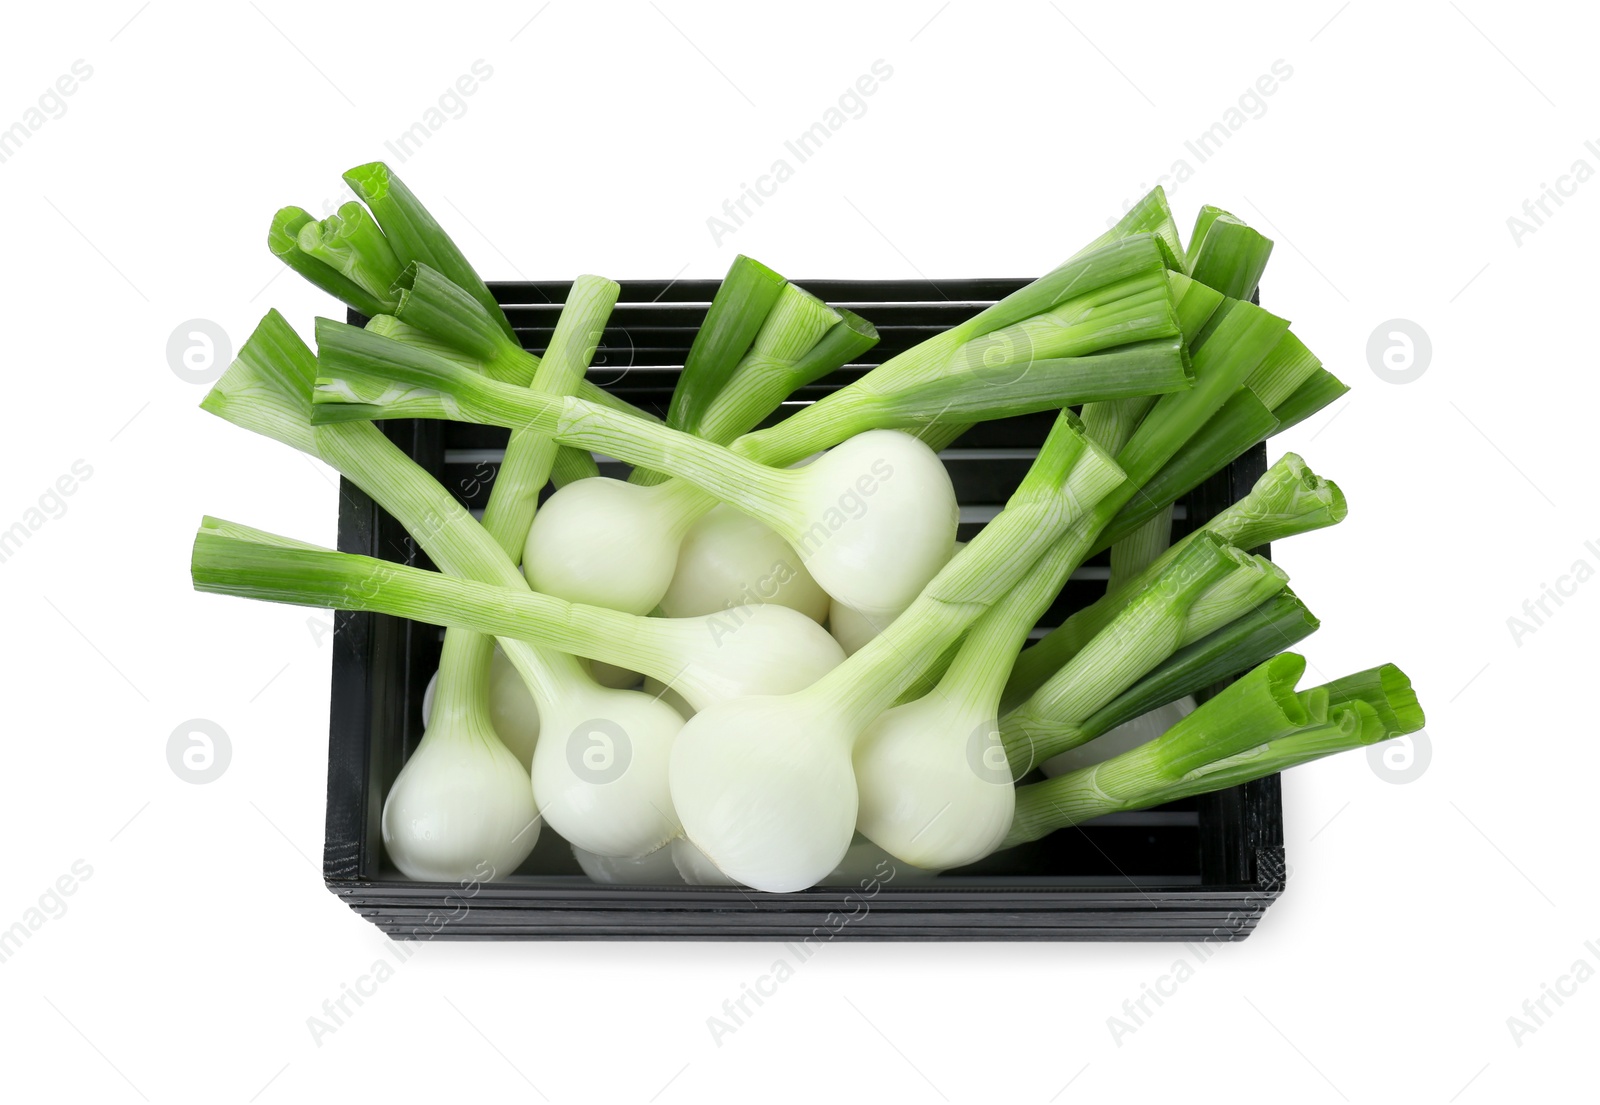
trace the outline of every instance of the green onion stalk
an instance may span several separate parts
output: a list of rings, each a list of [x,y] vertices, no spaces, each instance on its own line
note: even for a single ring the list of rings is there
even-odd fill
[[[1000,733],[1013,779],[1043,762],[1098,735],[1080,724],[1186,644],[1197,641],[1246,614],[1284,588],[1288,578],[1267,560],[1241,552],[1212,534],[1204,534],[1181,549],[1150,578],[1142,589],[1096,637],[1023,701],[1000,716]]]
[[[1115,433],[1108,433],[1107,413],[1118,403],[1092,403],[1085,408],[1086,433],[1109,452],[1113,451],[1129,479],[1097,505],[1091,515],[1060,538],[1041,560],[1014,600],[1017,624],[1024,624],[1023,637],[1055,599],[1075,569],[1103,543],[1102,535],[1129,503],[1145,495],[1144,486],[1193,438],[1279,343],[1289,323],[1251,304],[1232,300],[1181,275],[1169,273],[1181,327],[1189,338],[1194,382],[1190,389],[1136,402],[1148,405],[1148,411],[1119,423]],[[1007,708],[1014,707],[1024,696],[1008,695]]]
[[[1329,755],[1411,733],[1423,728],[1424,716],[1408,678],[1394,665],[1383,665],[1301,693],[1293,690],[1306,665],[1303,656],[1283,652],[1237,680],[1155,739],[1097,764],[1018,788],[1015,819],[1002,847],[1011,847],[1106,814],[1152,806],[1245,783]]]
[[[1329,695],[1329,722],[1277,737],[1263,745],[1211,763],[1197,773],[1162,792],[1157,799],[1164,803],[1212,790],[1234,786],[1348,749],[1369,745],[1421,730],[1425,723],[1425,716],[1407,677],[1395,665],[1387,664],[1329,683],[1323,688]]]
[[[411,309],[408,270],[424,266],[473,302],[499,340],[494,347],[501,361],[516,367],[511,376],[503,377],[526,385],[539,360],[522,350],[505,312],[459,247],[410,189],[381,161],[349,169],[343,178],[362,202],[348,201],[329,217],[320,221],[301,208],[288,205],[274,214],[267,241],[274,256],[312,283],[370,319]],[[569,480],[598,474],[591,457],[563,453],[556,462],[557,477]],[[579,394],[595,402],[603,391],[585,379],[579,383]]]
[[[1142,538],[1113,556],[1113,588],[1135,573],[1142,562],[1157,556],[1170,537],[1170,525],[1163,527],[1158,519],[1169,518],[1171,504],[1190,488],[1169,477],[1175,464],[1203,449],[1209,463],[1210,428],[1228,418],[1229,410],[1256,403],[1245,381],[1259,377],[1281,358],[1303,348],[1283,321],[1253,305],[1228,298],[1214,289],[1173,272],[1170,276],[1182,332],[1191,350],[1197,382],[1191,392],[1178,395],[1133,397],[1087,404],[1083,417],[1090,437],[1116,455],[1130,478],[1117,494],[1098,505],[1095,517],[1067,536],[1040,561],[1039,570],[1029,582],[1031,607],[1019,596],[1018,618],[1025,621],[1031,608],[1030,628],[1052,603],[1074,570],[1090,555],[1142,531]],[[1004,707],[1013,708],[1070,657],[1048,650],[1035,656],[1037,646],[1023,651],[1017,661],[1030,663],[1033,679],[1021,694],[1008,686]],[[1235,449],[1218,466],[1247,445],[1229,441],[1223,446]],[[1130,512],[1138,512],[1136,524],[1126,524]],[[1268,416],[1261,433],[1276,423]]]
[[[343,204],[334,215],[320,222],[304,209],[291,206],[280,209],[273,218],[267,241],[273,255],[308,281],[368,317],[393,310],[397,300],[390,287],[402,267],[380,230],[374,238],[366,229],[375,225],[371,215],[361,204],[353,201]]]
[[[313,425],[311,395],[319,370],[314,356],[280,314],[270,311],[201,404],[203,408],[241,427],[288,444],[333,466],[400,522],[441,570],[498,587],[524,591],[527,584],[503,546],[449,493],[369,422]],[[541,817],[553,811],[536,809],[526,770],[502,745],[480,711],[468,707],[463,711],[445,710],[430,727],[451,738],[432,741],[427,760],[413,754],[417,780],[433,783],[417,799],[411,834],[390,837],[390,856],[413,878],[449,881],[487,861],[496,878],[509,875],[533,847]],[[646,781],[651,756],[663,761],[681,719],[675,710],[644,695],[596,687],[575,659],[542,653],[532,645],[507,637],[500,645],[541,706],[542,723],[559,732],[567,713],[610,719],[631,736],[636,780]],[[669,803],[658,808],[634,794],[634,820],[618,819],[597,842],[614,854],[641,854],[679,833]],[[562,712],[544,711],[546,702],[561,702]],[[568,727],[579,731],[577,721],[567,716]]]
[[[683,518],[667,523],[668,539],[660,544],[663,565],[676,552],[669,584],[659,600],[659,612],[677,617],[705,614],[749,603],[753,597],[790,606],[821,622],[828,620],[831,598],[786,541],[760,522],[726,506],[692,520],[679,539],[674,535]],[[855,360],[878,340],[872,325],[848,310],[829,311],[840,319],[818,340],[810,344],[810,333],[786,320],[816,313],[807,304],[821,305],[807,294],[789,284],[730,379],[694,421],[692,433],[707,441],[726,446],[764,420],[799,388]],[[629,483],[653,485],[666,479],[664,474],[636,466]],[[561,563],[561,527],[556,526],[557,539],[544,541],[540,548],[556,550],[557,563]],[[639,601],[648,602],[659,582],[653,580]],[[920,574],[930,574],[939,565],[930,562]],[[542,527],[541,537],[548,537],[549,527]],[[615,591],[606,602],[616,605]]]
[[[1278,420],[1277,432],[1281,432],[1301,422],[1322,410],[1348,391],[1348,386],[1326,370],[1319,368],[1274,409],[1273,413]]]
[[[842,650],[814,620],[782,606],[757,606],[693,618],[645,617],[568,602],[525,589],[518,591],[369,557],[322,548],[219,519],[206,518],[195,540],[190,570],[196,590],[258,600],[351,611],[372,612],[448,627],[447,640],[479,636],[524,640],[567,655],[588,657],[648,675],[680,694],[694,711],[739,695],[789,692],[809,685],[843,660]],[[739,647],[722,647],[736,638]]]
[[[1210,369],[1203,351],[1217,333],[1231,341],[1226,322],[1237,302],[1225,292],[1253,290],[1272,244],[1242,224],[1207,207],[1198,220],[1186,267],[1202,271],[1209,282],[1174,275],[1175,302],[1184,336],[1209,384],[1203,399],[1189,397],[1185,420],[1172,430],[1172,409],[1164,410],[1152,428],[1139,430],[1157,405],[1155,396],[1130,397],[1087,404],[1082,415],[1092,439],[1117,455],[1131,477],[1122,490],[1127,501],[1103,504],[1098,530],[1073,533],[1044,560],[1032,584],[1034,619],[1043,614],[1075,569],[1094,552],[1112,548],[1110,589],[1116,590],[1160,555],[1170,542],[1171,505],[1193,486],[1278,427],[1277,421],[1256,397],[1251,384],[1300,380],[1316,361],[1285,327],[1265,356],[1241,373],[1236,360],[1225,370]],[[1004,706],[1013,708],[1071,656],[1035,647],[1022,652],[1020,660],[1032,675],[1022,692],[1008,685]],[[1146,198],[1146,212],[1166,211],[1159,189]],[[1021,605],[1017,617],[1025,620],[1029,606]],[[1161,441],[1161,452],[1148,448],[1151,441]],[[1143,445],[1129,448],[1137,437]],[[1241,426],[1250,436],[1240,439]]]
[[[1150,236],[1137,236],[1071,262],[965,322],[880,365],[862,379],[797,412],[774,427],[744,435],[735,445],[740,454],[774,467],[792,464],[869,428],[915,428],[952,414],[988,419],[1052,409],[1065,404],[1183,389],[1190,383],[1161,253]],[[491,399],[505,400],[510,393],[487,384],[477,388],[461,372],[441,373],[424,384],[400,351],[367,345],[364,364],[340,365],[343,377],[367,376],[439,390],[441,395],[414,394],[373,405],[324,385],[318,402],[357,405],[357,410],[319,412],[318,418],[446,417],[508,425],[518,415],[514,405],[481,406]],[[475,402],[472,412],[458,409],[460,402]]]
[[[1274,244],[1252,228],[1216,207],[1206,206],[1199,212],[1186,257],[1187,273],[1194,280],[1235,300],[1251,300]],[[1171,545],[1172,505],[1153,509],[1147,521],[1111,545],[1109,588],[1113,588],[1142,571]],[[1240,394],[1251,395],[1249,388],[1275,360],[1271,357],[1250,376]],[[1164,497],[1164,488],[1147,484],[1143,493],[1158,500]],[[1144,413],[1135,407],[1118,412],[1119,416],[1141,418]],[[1140,404],[1144,400],[1119,400],[1111,405]],[[1263,435],[1276,425],[1262,428]]]
[[[1170,504],[1156,512],[1140,527],[1111,546],[1110,557],[1109,587],[1113,588],[1143,571],[1170,547],[1173,515],[1173,508]]]
[[[670,402],[666,422],[672,428],[695,434],[707,408],[733,377],[790,285],[780,274],[750,257],[737,255],[716,292],[692,344]],[[789,325],[775,327],[781,331],[808,329],[800,303],[787,309],[796,316]]]
[[[679,385],[689,385],[697,402],[680,406],[676,417],[669,411],[668,426],[694,418],[693,433],[709,440],[728,441],[738,433],[726,434],[727,418],[748,418],[750,426],[767,416],[789,391],[772,394],[774,384],[796,386],[832,371],[876,342],[876,330],[858,316],[834,310],[794,285],[783,286],[728,383],[740,389],[727,398],[707,392],[717,350],[702,356],[695,353]],[[521,386],[531,377],[539,361],[502,335],[479,303],[435,270],[415,264],[401,274],[402,297],[394,317],[401,325],[368,326],[386,336],[413,344],[502,383]],[[599,474],[589,453],[575,450],[563,453],[554,476],[558,487]],[[646,413],[585,380],[576,392],[583,400],[653,421]],[[650,483],[655,480],[646,470],[635,482]],[[732,291],[723,301],[740,301]]]
[[[1149,235],[1154,237],[1169,268],[1187,273],[1187,267],[1177,229],[1163,189],[1158,185],[1131,207],[1117,223],[1096,239],[1074,254],[1074,258],[1082,257],[1114,243],[1138,235]],[[935,452],[945,449],[972,427],[972,423],[958,420],[942,419],[923,428],[918,434]],[[1102,404],[1108,406],[1146,404],[1138,409],[1141,416],[1149,408],[1143,397],[1135,397]],[[1090,422],[1090,434],[1104,446],[1105,437],[1096,435],[1094,425]]]
[[[285,207],[276,214],[269,230],[269,247],[274,255],[305,278],[367,316],[394,312],[399,296],[394,283],[405,266],[418,262],[434,269],[480,303],[509,340],[515,333],[492,293],[453,240],[409,188],[383,162],[373,162],[350,169],[343,178],[362,203],[345,203],[334,216],[319,223],[300,207]],[[353,299],[352,286],[360,293]]]
[[[1287,333],[1197,434],[1193,435],[1107,526],[1096,548],[1111,547],[1112,586],[1132,575],[1158,555],[1170,539],[1171,503],[1280,427],[1271,410],[1318,365],[1314,358],[1294,334]],[[1209,205],[1199,213],[1186,257],[1189,278],[1230,300],[1251,299],[1271,252],[1272,242],[1229,214]],[[1150,400],[1134,398],[1093,405],[1083,413],[1092,435],[1105,447],[1119,449],[1151,408]],[[1204,309],[1209,296],[1190,304],[1195,310],[1185,315],[1185,335],[1192,343],[1205,341],[1212,313]]]
[[[1347,389],[1325,371],[1293,334],[1288,334],[1252,377],[1146,486],[1147,494],[1130,501],[1102,534],[1101,547],[1107,547],[1140,528],[1164,501],[1173,501],[1210,479],[1247,450],[1310,415]],[[1308,406],[1298,409],[1293,405],[1302,400]]]
[[[761,264],[742,255],[737,257],[717,292],[686,359],[673,394],[666,421],[668,426],[726,446],[765,419],[794,391],[851,362],[878,342],[876,328],[855,313],[830,307]],[[629,482],[655,485],[668,477],[661,473],[635,467]]]
[[[698,437],[729,445],[764,421],[796,390],[850,364],[878,342],[878,333],[871,323],[845,308],[834,308],[840,319],[813,346],[791,360],[784,349],[763,343],[765,328],[731,380],[710,404],[694,430]]]
[[[458,349],[391,315],[377,315],[368,320],[364,328],[374,333],[424,350],[454,363],[469,371],[490,376],[490,364],[464,354]],[[660,423],[661,419],[585,379],[579,383],[575,393],[578,397],[652,423]],[[539,358],[527,353],[526,368],[504,382],[521,386],[530,383],[536,374]],[[560,485],[567,449],[558,454],[553,478]],[[592,458],[583,453],[583,463],[597,472]],[[572,479],[588,477],[573,474]]]
[[[412,261],[401,271],[394,284],[398,299],[391,316],[376,316],[368,327],[395,340],[405,340],[413,333],[424,335],[428,348],[467,368],[512,387],[525,388],[535,380],[541,359],[523,348],[513,333],[509,334],[503,311],[491,314],[476,295],[424,261]],[[598,476],[598,468],[591,454],[577,450],[560,450],[551,473],[562,483]],[[616,408],[620,403],[586,378],[580,378],[573,392],[587,400]],[[634,414],[630,403],[621,407]]]
[[[1250,669],[1303,640],[1319,627],[1319,621],[1287,587],[1240,617],[1179,649],[1140,680],[1076,724],[1085,745],[1133,720]],[[1050,761],[1041,766],[1052,774]]]
[[[1342,522],[1349,510],[1339,486],[1314,474],[1299,456],[1290,452],[1276,461],[1243,498],[1228,506],[1135,576],[1113,584],[1099,600],[1075,613],[1018,656],[1006,687],[1005,700],[1009,707],[1021,702],[1095,638],[1162,568],[1174,558],[1182,547],[1206,532],[1240,549],[1250,549]]]
[[[412,192],[380,162],[352,170],[345,177],[378,215],[377,221],[358,203],[349,203],[320,224],[299,208],[285,208],[276,215],[268,239],[274,253],[296,270],[371,318],[396,318],[405,328],[382,323],[379,329],[398,340],[413,340],[505,383],[525,385],[538,365],[538,358],[523,350],[507,317],[481,278]],[[763,419],[789,391],[770,398],[773,387],[788,382],[789,390],[835,369],[876,342],[876,331],[860,317],[831,309],[751,258],[737,258],[693,347],[667,425],[708,436],[697,427],[722,389],[748,369],[757,379],[746,382],[732,401],[720,404],[716,416],[725,425],[754,409],[748,428]],[[593,456],[575,450],[559,453],[553,473],[557,486],[599,475]],[[639,415],[645,414],[584,379],[577,393],[587,400]],[[656,482],[646,471],[637,482]]]
[[[1232,361],[1232,371],[1204,374],[1208,350],[1232,341],[1228,328],[1235,312],[1255,309],[1241,300],[1253,291],[1270,252],[1271,243],[1227,214],[1207,207],[1197,221],[1187,259],[1191,277],[1172,276],[1179,317],[1200,377],[1211,385],[1203,402],[1189,398],[1194,414],[1179,435],[1166,435],[1160,453],[1144,448],[1164,413],[1150,396],[1089,404],[1083,414],[1091,438],[1115,453],[1131,477],[1120,502],[1102,503],[1099,531],[1084,535],[1077,547],[1060,549],[1039,585],[1035,612],[1041,615],[1075,569],[1094,552],[1112,549],[1111,593],[1131,595],[1130,581],[1148,579],[1169,540],[1172,503],[1277,427],[1278,421],[1256,395],[1261,390],[1274,400],[1317,367],[1315,360],[1285,325],[1270,335],[1270,345],[1247,366]],[[1003,698],[1004,708],[1014,710],[1075,655],[1068,642],[1080,647],[1122,608],[1108,603],[1098,607],[1105,617],[1091,623],[1082,618],[1084,632],[1074,638],[1059,628],[1020,654]]]
[[[269,249],[280,259],[313,284],[324,289],[351,306],[369,315],[392,309],[396,299],[391,287],[404,266],[370,212],[357,201],[343,203],[333,215],[319,221],[299,207],[285,207],[276,214],[269,232]]]
[[[1170,503],[1195,488],[1253,446],[1330,402],[1343,389],[1295,334],[1288,332],[1198,433],[1194,434],[1112,521],[1102,536],[1100,548],[1110,547],[1155,523]],[[1234,300],[1252,297],[1273,246],[1271,241],[1224,211],[1206,206],[1197,218],[1188,256],[1191,278]],[[1123,400],[1084,411],[1092,434],[1103,427],[1111,436],[1144,416],[1138,400]],[[1204,328],[1186,332],[1192,340],[1204,340]],[[1104,445],[1116,437],[1097,437]],[[1305,387],[1316,379],[1317,387]]]
[[[573,284],[540,367],[529,386],[531,392],[556,398],[571,394],[587,369],[621,289],[616,283],[596,276],[580,276]],[[548,480],[559,447],[546,436],[520,429],[512,433],[483,514],[482,525],[513,563],[518,563],[540,492]],[[442,718],[445,729],[458,723],[452,714],[487,711],[494,638],[460,629],[445,632],[428,731],[434,731],[433,718]],[[537,688],[573,683],[576,661],[569,655],[538,647],[528,652],[525,662],[543,665],[542,678],[529,685],[538,712],[557,716],[557,702],[540,695]],[[404,854],[411,843],[398,840],[407,829],[402,815],[410,781],[403,770],[386,801],[385,830],[391,853]],[[393,817],[387,816],[390,802],[395,806]]]
[[[318,387],[318,420],[379,417],[440,417],[510,426],[537,425],[557,439],[685,478],[650,487],[587,486],[579,499],[563,489],[536,518],[525,557],[534,588],[576,601],[642,613],[653,609],[667,590],[686,529],[716,501],[728,502],[770,526],[799,550],[820,585],[853,609],[891,613],[905,607],[938,565],[916,549],[923,575],[908,574],[896,593],[853,598],[848,579],[824,578],[814,561],[844,554],[839,541],[823,542],[824,557],[815,555],[817,512],[806,510],[789,486],[808,470],[776,471],[821,450],[878,427],[916,427],[944,417],[995,418],[1100,398],[1188,389],[1192,375],[1172,304],[1163,251],[1149,235],[1122,240],[1067,265],[960,326],[886,362],[854,383],[769,429],[745,435],[728,450],[572,399],[561,410],[417,350],[327,322],[318,324],[325,379]],[[602,510],[613,539],[600,549],[580,531]],[[947,558],[954,530],[940,539]]]
[[[1273,242],[1231,214],[1208,204],[1199,213],[1191,235],[1187,255],[1188,275],[1231,298],[1249,301],[1254,295],[1273,248]]]
[[[874,326],[851,311],[830,307],[751,258],[738,257],[715,295],[678,378],[666,421],[668,427],[725,446],[770,416],[795,390],[854,361],[879,340]],[[659,613],[683,617],[717,613],[757,601],[790,606],[822,623],[828,615],[829,598],[785,541],[760,522],[727,507],[704,515],[681,535],[668,589],[659,598]],[[634,486],[654,486],[668,479],[665,473],[635,465],[627,481]]]

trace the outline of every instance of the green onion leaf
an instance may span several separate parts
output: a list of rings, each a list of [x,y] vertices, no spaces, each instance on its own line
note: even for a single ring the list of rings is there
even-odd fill
[[[306,252],[300,245],[300,231],[317,223],[314,217],[300,207],[289,206],[281,209],[276,213],[269,229],[268,244],[273,255],[308,281],[369,317],[392,311],[396,302],[386,294],[373,294],[325,261]]]
[[[1190,240],[1188,254],[1188,273],[1193,279],[1235,299],[1248,300],[1252,298],[1273,248],[1273,242],[1230,214],[1215,207],[1208,206],[1201,208]]]
[[[672,428],[694,433],[709,404],[729,382],[787,284],[783,277],[765,265],[741,254],[737,255],[717,291],[692,344],[671,399],[666,422]]]
[[[343,178],[372,211],[402,265],[421,262],[438,271],[478,301],[511,341],[515,343],[515,334],[494,296],[459,248],[407,186],[383,162],[373,162],[350,169]]]

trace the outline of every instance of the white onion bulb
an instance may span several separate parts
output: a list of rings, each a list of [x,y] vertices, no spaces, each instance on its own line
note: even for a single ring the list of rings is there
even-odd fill
[[[409,879],[453,882],[466,877],[488,879],[508,877],[529,855],[538,839],[540,824],[526,769],[488,726],[461,715],[436,719],[398,775],[385,800],[381,831],[387,854]]]
[[[799,553],[814,579],[829,595],[869,617],[890,620],[910,604],[953,554],[959,511],[949,475],[936,453],[917,438],[895,430],[875,430],[856,435],[792,474],[802,482],[783,534]]]
[[[853,752],[859,796],[858,827],[864,835],[900,860],[927,869],[948,869],[974,862],[993,852],[1010,828],[1015,808],[1015,791],[995,717],[981,706],[958,702],[937,691],[884,712],[864,731]]]
[[[919,868],[895,857],[868,839],[858,834],[838,866],[823,879],[819,885],[837,886],[869,887],[875,882],[881,885],[925,885],[933,881],[938,872]]]
[[[882,615],[865,615],[845,604],[835,600],[830,603],[828,618],[828,627],[831,634],[844,650],[847,657],[852,655],[878,636],[892,623],[901,611],[890,616]],[[965,547],[966,542],[956,541],[952,549],[952,557]]]
[[[739,884],[718,869],[694,843],[681,836],[671,841],[668,849],[682,881],[694,886],[735,886]]]
[[[668,666],[679,668],[672,685],[697,710],[715,703],[745,696],[786,694],[805,689],[845,660],[844,653],[829,633],[813,620],[789,608],[771,603],[739,607],[697,618],[651,619],[662,639]]]
[[[836,599],[830,606],[828,629],[848,657],[852,655],[878,636],[888,623],[879,624]]]
[[[674,863],[671,848],[663,846],[644,856],[624,858],[601,856],[572,845],[573,853],[584,873],[594,882],[606,885],[641,886],[681,885],[685,882]]]
[[[669,617],[688,617],[714,613],[738,605],[769,603],[787,606],[821,623],[826,616],[830,600],[786,541],[763,523],[723,504],[706,513],[691,527],[681,543],[674,577],[660,602],[661,613]]]
[[[641,693],[590,686],[572,689],[545,720],[532,763],[532,794],[545,821],[572,845],[605,857],[631,857],[647,855],[681,832],[670,794],[667,769],[673,742],[684,721],[668,704]]]
[[[768,892],[792,892],[812,886],[836,867],[849,847],[856,823],[857,797],[850,756],[853,734],[843,722],[823,712],[796,717],[793,696],[748,698],[711,705],[686,723],[675,744],[670,767],[671,794],[687,836],[721,872],[740,883]]]
[[[532,589],[563,599],[644,615],[654,611],[670,584],[677,565],[679,545],[694,515],[684,516],[684,492],[672,482],[647,486],[594,476],[565,485],[548,498],[536,514],[525,545],[523,569]],[[690,506],[704,501],[696,497]]]
[[[815,580],[832,597],[868,615],[891,616],[906,608],[951,556],[959,513],[949,476],[937,455],[917,438],[894,430],[871,430],[851,438],[805,466],[787,470],[764,469],[755,486],[741,489],[759,497],[759,508],[747,499],[741,507],[758,514],[791,546]],[[677,480],[646,487],[601,477],[569,483],[550,497],[535,517],[524,549],[524,570],[533,589],[564,599],[641,614],[654,610],[666,593],[677,568],[680,547],[690,525],[707,510],[705,496]]]

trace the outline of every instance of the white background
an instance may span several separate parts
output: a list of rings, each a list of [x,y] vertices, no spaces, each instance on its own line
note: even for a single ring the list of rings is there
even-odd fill
[[[18,520],[77,459],[94,471],[1,570],[11,720],[0,784],[0,928],[20,918],[79,859],[93,874],[0,970],[0,1076],[11,1090],[97,1101],[419,1100],[447,1093],[575,1100],[815,1099],[820,1093],[884,1100],[1232,1100],[1270,1093],[1301,1101],[1495,1101],[1589,1083],[1600,983],[1586,982],[1519,1044],[1506,1023],[1600,939],[1592,850],[1596,728],[1591,711],[1600,582],[1587,582],[1519,643],[1506,621],[1581,559],[1600,568],[1594,477],[1594,260],[1600,183],[1587,182],[1519,243],[1506,221],[1581,158],[1597,169],[1591,27],[1568,5],[1415,4],[1209,5],[1014,4],[576,5],[219,3],[14,6],[0,86],[0,128],[13,123],[79,58],[93,73],[1,168],[7,402],[0,529]],[[1295,771],[1284,783],[1290,888],[1250,940],[1218,950],[1134,1033],[1115,1041],[1106,1021],[1190,952],[1164,945],[828,945],[720,1047],[705,1022],[774,960],[762,944],[427,944],[319,1047],[306,1020],[393,946],[321,888],[328,648],[298,611],[191,594],[187,550],[202,512],[332,544],[337,496],[325,470],[197,411],[203,389],[168,368],[167,338],[185,319],[213,319],[238,343],[270,305],[304,329],[333,303],[276,266],[262,242],[276,207],[338,202],[342,169],[387,155],[489,277],[715,277],[743,250],[798,278],[1039,274],[1074,250],[1181,158],[1194,174],[1170,193],[1185,231],[1202,201],[1230,208],[1278,241],[1262,294],[1353,389],[1349,398],[1279,439],[1349,493],[1350,521],[1279,549],[1297,590],[1326,623],[1305,648],[1328,677],[1391,659],[1412,674],[1428,708],[1431,761],[1416,781],[1397,785],[1358,754]],[[715,245],[705,219],[764,171],[879,58],[893,76],[737,233]],[[194,717],[226,730],[234,759],[220,780],[196,787],[167,767],[168,735]],[[1417,381],[1397,386],[1368,367],[1368,336],[1397,317],[1431,336],[1432,362]],[[479,58],[494,70],[461,113],[402,164],[385,149]],[[1186,148],[1281,58],[1293,75],[1203,164]]]

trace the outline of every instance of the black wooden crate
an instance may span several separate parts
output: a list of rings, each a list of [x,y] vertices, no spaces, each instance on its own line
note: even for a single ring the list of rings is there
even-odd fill
[[[583,875],[566,844],[546,826],[532,855],[512,877],[476,888],[410,881],[399,874],[382,850],[380,819],[385,794],[422,734],[420,702],[440,653],[441,630],[384,615],[340,613],[335,627],[324,875],[329,890],[394,938],[527,939],[1019,939],[1146,940],[1238,939],[1247,935],[1284,886],[1281,793],[1278,776],[1147,811],[1119,814],[1060,832],[919,886],[883,884],[870,893],[838,886],[776,896],[728,887],[621,887],[594,884]],[[591,380],[644,408],[664,416],[672,386],[717,281],[627,281],[589,373]],[[861,362],[794,396],[792,403],[811,401],[907,347],[970,316],[1026,281],[993,279],[935,281],[803,281],[801,286],[836,305],[850,307],[877,325],[883,340]],[[962,507],[961,539],[969,539],[1017,486],[1054,416],[1043,414],[978,425],[944,454]],[[482,509],[507,435],[505,430],[433,421],[382,422],[389,436],[471,508]],[[432,568],[401,527],[355,486],[341,483],[339,548]],[[560,281],[492,284],[525,348],[543,351],[569,285]],[[1174,533],[1181,534],[1248,491],[1266,467],[1265,446],[1258,446],[1179,503]],[[1104,592],[1108,561],[1103,553],[1077,572],[1040,626],[1046,629]],[[602,472],[620,476],[624,468],[602,461]]]

